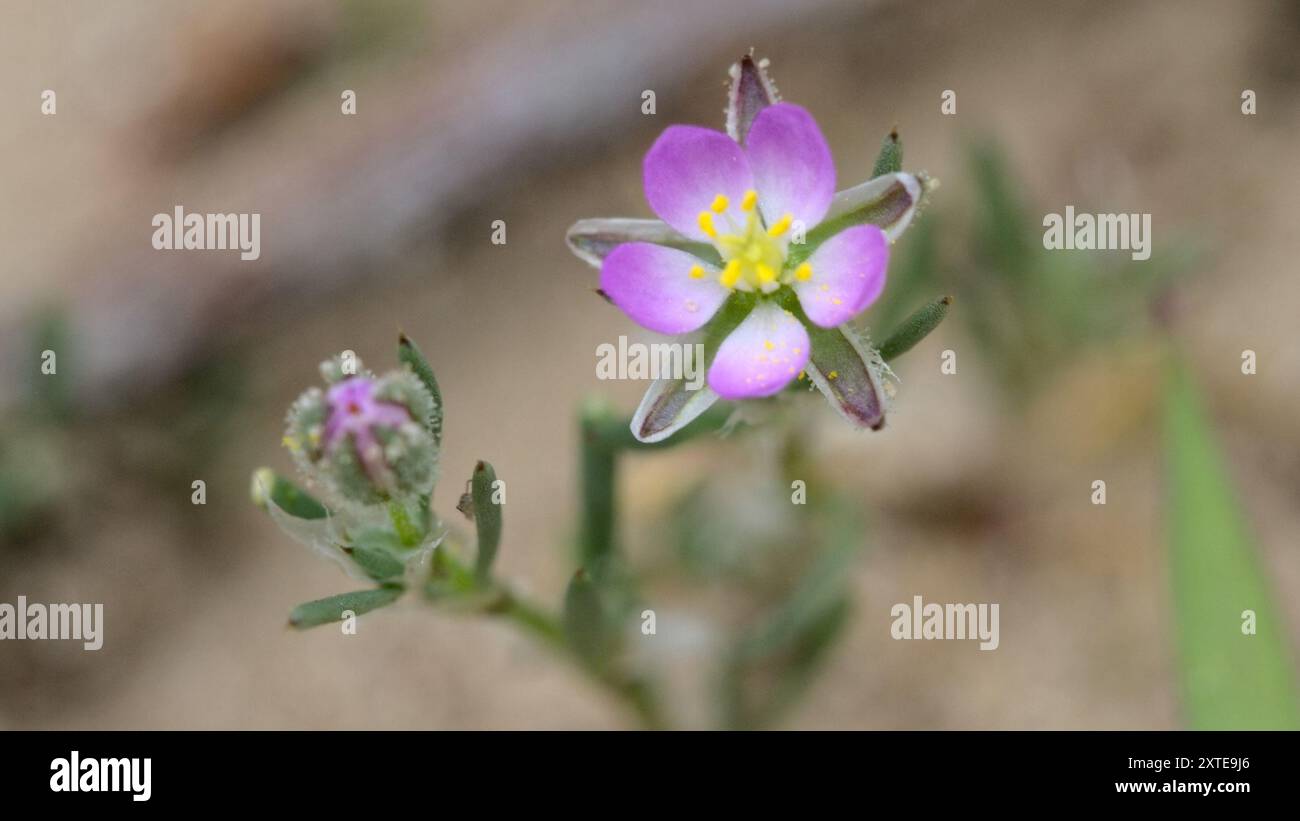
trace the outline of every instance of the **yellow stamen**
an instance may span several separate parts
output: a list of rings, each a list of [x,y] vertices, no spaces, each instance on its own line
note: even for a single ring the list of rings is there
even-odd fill
[[[728,288],[734,288],[740,278],[741,272],[741,264],[739,260],[733,259],[726,264],[721,276],[721,283]]]
[[[775,237],[779,236],[786,232],[791,226],[793,219],[791,213],[786,213],[775,223],[768,230],[769,235]]]
[[[829,380],[833,380],[838,377],[838,373],[835,369],[829,372],[828,377]]]
[[[713,214],[708,211],[703,211],[699,214],[698,221],[700,229],[709,237],[716,237],[717,233],[713,223]]]
[[[711,207],[712,211],[720,214],[728,209],[729,200],[724,194],[718,194],[713,201]]]
[[[746,212],[749,212],[753,210],[757,201],[757,191],[750,189],[752,190],[747,190],[742,200],[741,209]]]
[[[811,265],[807,262],[803,262],[796,268],[795,275],[796,279],[803,281],[807,281],[811,279],[813,274]]]
[[[701,279],[705,276],[705,272],[701,265],[693,265],[690,269],[690,276],[694,279]]]
[[[776,272],[769,266],[762,263],[758,263],[755,270],[760,283],[770,283],[776,280]]]
[[[767,350],[772,350],[776,347],[773,342],[769,340],[765,340],[764,345]]]

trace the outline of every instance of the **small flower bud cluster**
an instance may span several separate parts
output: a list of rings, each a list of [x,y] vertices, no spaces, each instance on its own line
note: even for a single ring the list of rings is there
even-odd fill
[[[438,448],[426,424],[436,411],[434,398],[416,376],[407,370],[393,371],[377,377],[364,370],[355,358],[336,358],[321,364],[321,372],[329,387],[308,389],[288,409],[284,442],[307,478],[338,499],[366,505],[426,497],[432,492],[437,476]]]

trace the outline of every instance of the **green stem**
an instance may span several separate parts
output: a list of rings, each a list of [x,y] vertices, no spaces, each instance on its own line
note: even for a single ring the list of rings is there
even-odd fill
[[[584,410],[581,421],[581,514],[578,558],[580,565],[596,578],[602,574],[611,556],[615,553],[616,487],[616,447],[609,439],[609,426],[618,421],[608,406],[592,403]]]
[[[666,726],[658,701],[652,688],[644,680],[608,667],[598,667],[585,662],[570,644],[560,619],[546,608],[531,601],[503,582],[495,581],[482,588],[474,587],[472,571],[447,552],[440,557],[446,576],[458,578],[472,586],[460,592],[471,595],[475,589],[484,593],[477,611],[501,619],[511,624],[524,634],[558,655],[572,662],[595,683],[622,702],[645,728],[658,729]]]

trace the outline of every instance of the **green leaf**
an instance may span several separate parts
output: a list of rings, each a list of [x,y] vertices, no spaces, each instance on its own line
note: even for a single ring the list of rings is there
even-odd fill
[[[351,592],[301,604],[294,608],[290,616],[289,624],[296,629],[304,629],[324,624],[342,621],[346,610],[358,615],[393,604],[401,595],[404,589],[397,585],[387,585],[379,588]]]
[[[496,477],[495,471],[491,464],[483,461],[478,461],[471,480],[471,491],[478,541],[475,569],[476,577],[481,581],[486,581],[490,577],[492,565],[496,557],[503,527],[501,505],[494,500]]]
[[[879,177],[888,174],[902,171],[903,146],[896,130],[892,130],[883,140],[881,149],[875,162],[872,173],[873,178]]]
[[[1165,424],[1169,496],[1166,514],[1170,543],[1173,587],[1186,712],[1191,728],[1205,730],[1240,729],[1300,729],[1300,709],[1288,639],[1256,549],[1210,429],[1200,398],[1182,362],[1175,363],[1168,386]],[[1246,610],[1255,612],[1256,635],[1243,633]]]
[[[267,508],[268,499],[285,513],[296,518],[308,520],[322,519],[328,517],[328,511],[320,502],[288,480],[279,475],[269,468],[260,468],[253,473],[250,492],[254,504],[263,509]]]
[[[430,419],[426,420],[426,425],[433,437],[435,445],[441,446],[443,423],[443,403],[439,387],[433,370],[418,346],[403,333],[399,333],[398,356],[399,361],[407,365],[429,391],[434,401],[433,412]]]
[[[928,335],[942,322],[953,300],[951,296],[945,296],[923,306],[908,317],[886,340],[880,347],[881,358],[887,362],[891,361],[912,348]]]
[[[375,580],[383,581],[400,577],[405,573],[405,563],[394,554],[404,549],[396,534],[377,528],[364,531],[355,537],[351,545],[344,548],[356,564]]]
[[[610,642],[606,621],[606,614],[599,590],[588,574],[580,569],[573,577],[566,591],[563,618],[563,628],[570,645],[579,657],[593,667],[603,667],[609,659]]]

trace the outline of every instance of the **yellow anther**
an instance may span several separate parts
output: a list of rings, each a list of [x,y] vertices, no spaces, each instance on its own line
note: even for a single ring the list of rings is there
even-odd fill
[[[835,370],[833,370],[828,373],[828,380],[835,380],[838,376],[838,372]]]
[[[699,214],[698,223],[700,228],[708,237],[716,237],[717,233],[713,223],[713,214],[709,211],[703,211]]]
[[[778,221],[771,226],[768,231],[769,235],[775,237],[779,236],[786,232],[791,226],[793,219],[792,214],[788,213],[781,217]]]
[[[807,281],[811,279],[813,274],[811,265],[807,262],[803,262],[795,269],[795,278],[801,281]]]
[[[757,192],[751,189],[746,191],[742,200],[741,209],[746,212],[752,211],[755,207],[757,200]]]
[[[291,451],[297,453],[301,448],[301,444],[297,438],[286,435],[282,439],[282,444]]]
[[[696,264],[691,266],[690,273],[691,278],[696,279],[700,279],[705,276],[705,272],[701,265]]]
[[[764,345],[767,350],[774,350],[775,346],[773,342],[769,340],[765,340]]]
[[[726,264],[721,276],[721,283],[728,288],[734,288],[738,281],[741,275],[741,264],[739,260],[733,259]]]
[[[769,283],[775,281],[776,277],[776,272],[769,266],[762,263],[757,263],[755,270],[760,283]]]
[[[711,205],[712,212],[713,211],[720,214],[725,211],[726,211],[729,205],[729,200],[724,194],[718,194],[713,201]]]

